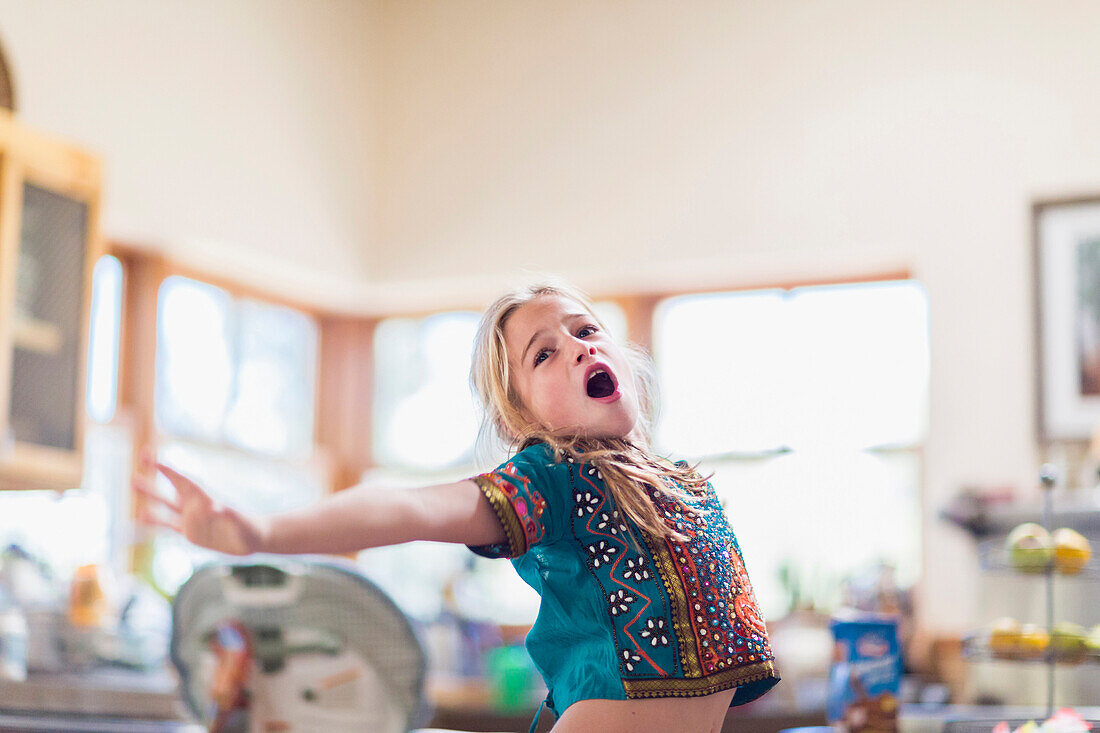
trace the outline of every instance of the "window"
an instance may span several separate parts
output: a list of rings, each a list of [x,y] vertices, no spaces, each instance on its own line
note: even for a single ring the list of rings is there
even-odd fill
[[[123,273],[121,263],[114,256],[104,256],[97,263],[94,270],[90,326],[90,341],[87,374],[87,416],[96,423],[108,423],[114,415],[117,404],[117,394]]]
[[[167,278],[161,288],[158,306],[156,417],[158,429],[175,436],[277,456],[301,458],[312,454],[317,340],[316,326],[309,317],[291,309],[247,300],[235,300],[225,291],[204,283],[176,276]]]
[[[266,515],[314,503],[327,492],[327,470],[314,456],[314,413],[318,341],[316,323],[308,316],[293,309],[235,297],[221,288],[175,275],[164,280],[158,298],[155,422],[158,433],[158,458],[198,481],[214,498],[247,512]],[[171,533],[159,533],[154,541],[153,578],[161,589],[172,594],[198,565],[217,556]],[[173,493],[166,479],[159,477],[166,495]]]
[[[381,465],[411,469],[435,470],[474,462],[473,450],[481,415],[470,390],[468,379],[478,313],[460,311],[436,314],[422,319],[394,318],[379,322],[374,335],[375,371],[373,453]]]
[[[686,296],[664,301],[656,312],[654,349],[663,395],[663,410],[657,433],[658,449],[703,461],[703,469],[715,472],[714,485],[724,500],[766,615],[781,616],[789,606],[791,589],[780,582],[781,567],[800,579],[801,593],[825,608],[835,603],[834,590],[845,576],[879,560],[893,564],[903,585],[916,581],[920,561],[919,447],[927,431],[929,357],[926,293],[918,283],[903,281]],[[798,538],[777,543],[775,529],[781,522],[784,537]]]

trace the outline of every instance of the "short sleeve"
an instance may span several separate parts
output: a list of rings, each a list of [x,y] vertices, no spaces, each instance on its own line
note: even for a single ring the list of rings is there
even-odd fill
[[[549,450],[543,443],[523,450],[492,471],[472,477],[494,511],[504,530],[505,541],[498,544],[468,547],[480,556],[496,558],[502,557],[515,558],[525,554],[530,548],[547,541],[551,534],[553,511],[548,501],[554,490],[552,483],[554,472],[550,470],[553,463]]]

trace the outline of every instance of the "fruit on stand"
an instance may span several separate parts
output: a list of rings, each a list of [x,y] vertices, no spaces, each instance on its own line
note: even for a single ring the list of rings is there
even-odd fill
[[[1088,633],[1084,628],[1076,624],[1068,622],[1059,622],[1054,626],[1050,640],[1050,645],[1057,660],[1065,662],[1080,662],[1085,659],[1088,649],[1087,643]]]
[[[1021,627],[1019,647],[1019,653],[1022,658],[1031,659],[1041,658],[1045,653],[1049,645],[1050,638],[1046,629],[1033,624],[1026,624]]]
[[[1083,535],[1069,528],[1059,528],[1052,533],[1052,540],[1054,548],[1054,563],[1058,572],[1065,574],[1078,574],[1088,562],[1092,553],[1090,543]]]
[[[989,647],[993,657],[1008,659],[1015,658],[1019,652],[1021,636],[1021,626],[1015,619],[1005,617],[995,620],[990,628]]]
[[[1025,523],[1018,526],[1011,531],[1006,540],[1006,549],[1011,565],[1018,570],[1026,572],[1043,572],[1050,564],[1054,557],[1054,547],[1051,535],[1044,527],[1035,523]]]
[[[1089,654],[1100,656],[1100,624],[1098,624],[1092,628],[1086,640],[1086,647]]]

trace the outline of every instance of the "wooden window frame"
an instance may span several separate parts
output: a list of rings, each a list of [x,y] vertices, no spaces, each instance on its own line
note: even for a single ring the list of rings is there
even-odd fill
[[[115,256],[123,267],[123,286],[118,363],[118,400],[114,419],[130,426],[134,448],[132,472],[138,472],[141,449],[155,445],[160,437],[154,423],[157,322],[157,300],[162,283],[170,276],[182,276],[219,287],[236,299],[245,298],[295,309],[316,320],[319,337],[314,431],[315,441],[314,459],[323,462],[330,478],[326,490],[331,493],[356,484],[364,472],[377,465],[372,454],[372,423],[374,367],[373,344],[375,328],[384,319],[400,317],[422,317],[450,310],[481,310],[482,305],[472,300],[427,308],[353,314],[337,312],[175,260],[167,255],[130,242],[109,241],[103,253]],[[628,339],[652,353],[655,310],[663,300],[684,295],[775,289],[789,290],[802,287],[911,279],[910,271],[901,268],[844,276],[733,284],[726,288],[709,283],[706,287],[657,289],[590,293],[593,300],[615,302],[625,313]],[[137,518],[143,503],[138,497],[132,508],[132,517]]]

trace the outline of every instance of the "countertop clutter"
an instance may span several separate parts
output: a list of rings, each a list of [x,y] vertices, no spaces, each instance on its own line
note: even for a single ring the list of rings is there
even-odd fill
[[[0,565],[0,731],[171,731],[202,730],[191,725],[178,691],[178,678],[165,659],[171,614],[166,600],[136,581],[112,584],[122,603],[109,604],[98,569],[92,565],[77,569],[66,593],[61,593],[47,569],[16,546],[5,548]]]
[[[173,618],[167,601],[133,577],[117,581],[94,565],[77,568],[61,593],[40,563],[13,547],[1,552],[0,585],[5,595],[0,600],[0,731],[198,731],[193,712],[184,701],[179,672],[166,656]],[[890,720],[889,729],[903,733],[986,733],[1003,720],[1011,733],[1029,719],[1041,723],[1050,713],[1045,707],[967,706],[942,704],[951,697],[941,674],[926,679],[903,670],[903,644],[909,637],[909,597],[894,586],[890,574],[882,569],[848,585],[844,604],[853,614],[849,619],[805,610],[769,625],[774,649],[784,671],[784,683],[775,693],[731,713],[725,729],[773,732],[801,726],[824,725],[827,720]],[[534,696],[513,694],[503,706],[488,674],[430,675],[423,692],[428,710],[416,723],[436,728],[472,731],[526,730],[538,704]],[[245,565],[240,578],[252,590],[277,579],[272,571],[259,576],[260,565]],[[1063,553],[1077,579],[1090,575],[1092,558]],[[1020,543],[1013,538],[997,541],[998,554],[1007,571],[1016,571],[1010,550]],[[826,711],[826,699],[846,700],[844,712]],[[1100,716],[1100,709],[1077,707],[1076,713],[1090,720]],[[511,630],[507,649],[518,651],[522,633]],[[550,730],[554,718],[544,714],[538,730]],[[370,623],[367,617],[350,612],[342,618]],[[1058,545],[1051,536],[1049,557],[1054,564]],[[1032,701],[1009,694],[1004,702]],[[209,598],[195,607],[209,608]],[[994,663],[1023,662],[1014,658]]]
[[[178,677],[168,668],[140,671],[104,668],[82,672],[45,672],[29,673],[24,681],[0,679],[0,713],[27,712],[166,720],[185,720],[185,711],[178,692]]]

